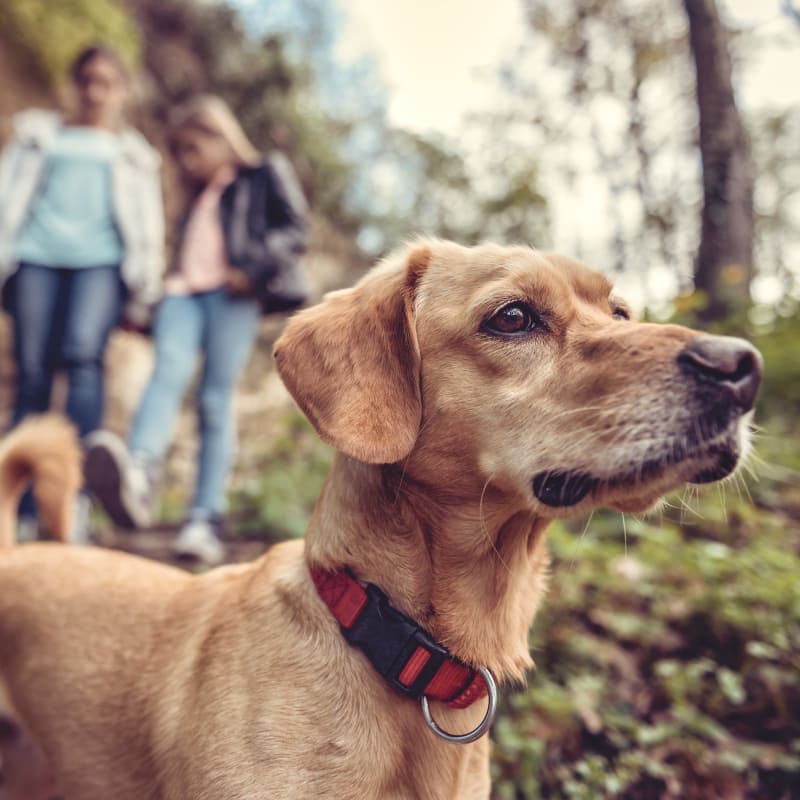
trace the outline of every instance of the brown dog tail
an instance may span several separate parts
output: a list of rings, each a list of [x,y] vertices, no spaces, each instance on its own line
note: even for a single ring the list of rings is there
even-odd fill
[[[32,484],[39,512],[51,534],[60,541],[66,541],[72,517],[74,499],[82,484],[82,453],[76,431],[67,420],[56,414],[46,414],[27,419],[8,434],[0,444],[0,549],[12,546],[16,541],[17,507],[24,490]]]

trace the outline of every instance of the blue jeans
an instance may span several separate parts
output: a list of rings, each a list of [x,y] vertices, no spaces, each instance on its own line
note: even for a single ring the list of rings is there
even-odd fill
[[[192,510],[221,514],[225,509],[225,486],[232,459],[235,441],[235,427],[231,412],[231,400],[236,383],[245,365],[257,332],[260,312],[257,302],[251,299],[233,298],[222,290],[191,295],[173,295],[165,298],[158,310],[154,325],[155,353],[154,370],[136,415],[128,444],[130,452],[152,462],[161,462],[166,453],[185,391],[194,372],[198,354],[204,357],[203,370],[196,398],[200,433],[200,459]]]
[[[17,392],[13,420],[15,424],[28,414],[44,412],[49,408],[54,374],[64,368],[67,374],[68,390],[65,411],[82,436],[98,428],[102,419],[104,400],[103,357],[110,332],[120,316],[124,292],[118,265],[78,269],[58,268],[22,263],[16,273],[12,312],[15,344],[14,353],[17,370]]]

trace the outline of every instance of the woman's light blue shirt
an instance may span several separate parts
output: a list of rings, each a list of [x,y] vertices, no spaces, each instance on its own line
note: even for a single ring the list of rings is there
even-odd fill
[[[119,146],[117,136],[109,131],[88,127],[66,126],[61,128],[47,150],[45,170],[27,219],[16,242],[15,255],[17,260],[50,267],[83,268],[119,264],[123,259],[123,244],[115,222],[112,195],[112,166],[118,154]]]

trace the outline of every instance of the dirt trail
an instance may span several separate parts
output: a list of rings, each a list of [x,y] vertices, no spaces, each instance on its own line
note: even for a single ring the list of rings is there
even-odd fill
[[[106,529],[94,532],[94,540],[97,545],[119,550],[177,566],[187,566],[173,559],[171,546],[178,532],[178,526],[165,526],[144,531],[127,533]],[[262,540],[235,538],[226,540],[226,563],[240,563],[254,560],[264,553],[271,544]]]

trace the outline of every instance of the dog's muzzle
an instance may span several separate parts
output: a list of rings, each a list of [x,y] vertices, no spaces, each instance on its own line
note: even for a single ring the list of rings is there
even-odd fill
[[[681,350],[676,359],[679,370],[689,382],[690,404],[696,419],[687,436],[687,445],[652,463],[641,465],[637,472],[639,480],[649,472],[657,475],[664,467],[695,455],[702,456],[708,463],[689,480],[694,483],[704,483],[718,480],[730,474],[736,467],[739,457],[738,437],[735,432],[741,417],[753,408],[761,380],[763,360],[759,352],[746,341],[735,337],[701,335],[694,338]],[[547,470],[535,475],[531,483],[534,496],[545,506],[567,508],[576,505],[599,486],[601,480],[585,472],[566,470]],[[611,484],[625,482],[630,478],[626,477],[622,481],[618,478]]]

